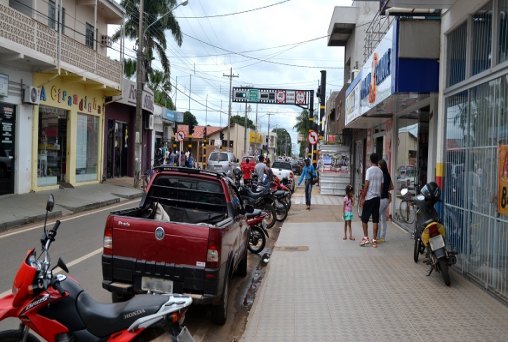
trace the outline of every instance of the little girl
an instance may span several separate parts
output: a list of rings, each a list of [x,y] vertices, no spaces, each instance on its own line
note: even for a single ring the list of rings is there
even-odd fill
[[[344,230],[344,235],[343,240],[347,240],[347,229],[349,225],[349,240],[355,240],[352,234],[352,228],[351,223],[353,216],[354,197],[353,192],[353,188],[351,185],[347,185],[345,190],[346,194],[343,201],[343,208]]]

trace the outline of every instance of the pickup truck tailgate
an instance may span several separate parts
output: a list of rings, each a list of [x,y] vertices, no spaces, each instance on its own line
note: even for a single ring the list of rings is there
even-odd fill
[[[113,216],[108,221],[108,225],[113,228],[112,233],[113,247],[112,254],[114,258],[118,257],[127,259],[134,258],[138,261],[157,262],[162,262],[169,264],[204,267],[206,262],[208,243],[209,229],[207,225],[200,225],[181,223],[164,222],[153,220],[130,218],[128,222],[119,216]]]

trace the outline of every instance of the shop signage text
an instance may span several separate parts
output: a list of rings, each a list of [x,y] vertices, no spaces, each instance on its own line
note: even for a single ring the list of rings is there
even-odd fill
[[[81,96],[77,94],[72,94],[66,90],[53,85],[49,89],[49,94],[50,98],[53,102],[65,104],[69,107],[78,106],[79,111],[91,113],[95,111],[99,114],[103,113],[102,108],[102,102],[98,103],[97,98],[95,97]],[[42,86],[40,92],[40,102],[48,102],[48,95],[45,86]]]

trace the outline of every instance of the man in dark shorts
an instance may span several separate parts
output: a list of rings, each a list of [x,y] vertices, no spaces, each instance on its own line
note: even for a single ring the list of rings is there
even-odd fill
[[[365,247],[370,245],[375,248],[377,248],[377,242],[376,238],[378,230],[380,200],[383,181],[383,173],[378,165],[379,157],[375,152],[370,155],[371,166],[366,171],[365,183],[363,188],[365,195],[365,201],[363,207],[361,218],[364,235],[360,244],[360,246]],[[368,221],[372,215],[373,227],[373,236],[372,243],[369,239],[368,226]]]

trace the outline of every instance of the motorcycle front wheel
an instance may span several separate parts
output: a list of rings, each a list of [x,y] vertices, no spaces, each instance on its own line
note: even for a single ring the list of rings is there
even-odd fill
[[[254,226],[250,228],[249,238],[249,242],[248,247],[249,251],[255,254],[259,254],[264,248],[266,244],[266,237],[264,233],[261,228],[257,226]]]
[[[268,229],[272,228],[275,224],[276,222],[276,218],[277,214],[275,209],[272,205],[268,204],[267,205],[260,209],[266,212],[267,212],[268,215],[263,219],[263,223],[264,221],[266,225],[267,230]]]
[[[446,258],[442,257],[444,258],[439,259],[439,265],[440,271],[444,281],[447,286],[450,286],[451,283],[450,278],[448,266]]]
[[[275,201],[276,219],[278,222],[282,222],[287,218],[288,214],[288,208],[286,204],[281,201]]]
[[[415,237],[414,246],[414,262],[417,263],[419,259],[420,252],[422,244],[420,237]]]
[[[17,342],[22,341],[22,332],[19,330],[8,330],[0,332],[0,341],[5,342]],[[40,340],[33,335],[29,333],[26,338],[26,342],[40,342]]]

